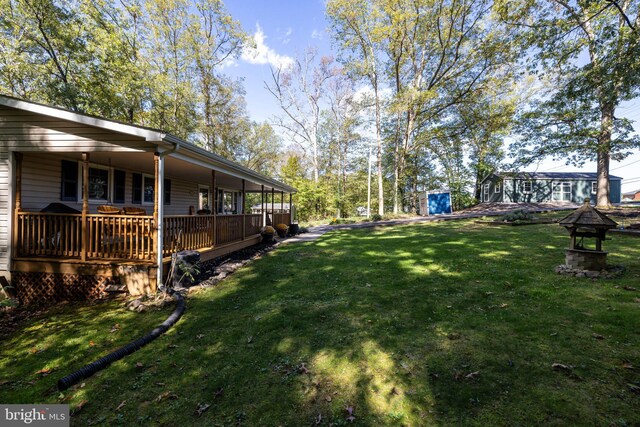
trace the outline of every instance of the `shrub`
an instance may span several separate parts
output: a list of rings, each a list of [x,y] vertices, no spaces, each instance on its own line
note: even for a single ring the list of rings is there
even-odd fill
[[[382,216],[379,214],[375,214],[371,216],[371,220],[374,221],[378,221],[382,220]]]
[[[275,230],[280,234],[281,233],[285,233],[285,235],[288,230],[288,226],[284,224],[280,223],[282,224],[278,224],[275,226]]]
[[[273,235],[277,232],[276,231],[273,227],[269,226],[265,226],[261,231],[261,234],[264,235]]]
[[[502,217],[502,220],[505,222],[532,221],[533,217],[529,212],[522,210],[518,210],[511,213],[507,214]]]

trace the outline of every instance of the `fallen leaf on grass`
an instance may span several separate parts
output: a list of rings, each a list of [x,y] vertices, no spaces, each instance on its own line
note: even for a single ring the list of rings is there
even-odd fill
[[[593,332],[592,337],[598,340],[603,340],[606,338],[603,335],[595,333],[594,334]]]
[[[301,374],[308,374],[311,372],[307,369],[309,368],[306,368],[305,363],[301,363],[299,367],[298,368],[298,372]]]
[[[347,413],[347,417],[346,420],[350,422],[352,422],[356,419],[354,415],[354,408],[351,406],[346,406],[345,409]]]
[[[172,392],[168,391],[170,392],[164,392],[159,395],[156,397],[155,402],[158,403],[164,400],[173,400],[178,399],[178,396]]]
[[[198,405],[195,412],[197,416],[201,416],[210,406],[210,404],[198,404]]]
[[[110,333],[113,333],[119,330],[120,329],[120,325],[117,323],[115,324],[114,324],[110,330]]]
[[[49,375],[51,373],[51,369],[49,368],[44,368],[46,369],[42,369],[36,372],[36,375],[40,375],[41,377],[45,377]]]
[[[510,305],[506,303],[502,303],[500,306],[500,308],[505,308],[509,306]]]
[[[93,340],[90,340],[89,342],[89,346],[93,347],[94,345],[95,347],[95,344]]]
[[[555,370],[567,372],[572,372],[572,368],[571,366],[559,363],[553,363],[551,367]]]
[[[253,336],[249,336],[247,339],[247,343],[250,344],[248,343],[252,343],[253,339]]]
[[[162,386],[162,387],[166,385],[165,383],[161,382],[156,382],[155,385],[158,386]]]
[[[634,300],[636,303],[640,303],[640,298],[634,298]]]
[[[627,362],[626,362],[624,363],[623,363],[622,367],[625,369],[633,370],[634,368],[634,367],[631,363]]]
[[[331,396],[328,396],[324,399],[328,402],[331,402],[332,400]]]
[[[116,407],[115,412],[116,412],[120,411],[125,405],[126,404],[126,400],[124,400]]]
[[[137,370],[138,369],[143,369],[144,367],[144,366],[141,362],[137,362],[135,366]]]
[[[194,337],[198,340],[200,340],[206,335],[202,334],[199,334]]]
[[[394,386],[393,386],[390,392],[391,395],[398,395],[400,394],[396,387]]]
[[[626,285],[625,286],[624,284],[623,289],[630,291],[637,291],[637,289],[633,287]]]
[[[322,420],[323,418],[321,413],[319,413],[315,420],[314,424],[316,425],[320,425],[322,422]]]
[[[477,379],[479,377],[480,373],[480,371],[475,371],[470,373],[465,376],[465,379]]]
[[[88,400],[82,400],[80,403],[71,410],[70,415],[72,417],[78,414],[84,407],[88,402]]]

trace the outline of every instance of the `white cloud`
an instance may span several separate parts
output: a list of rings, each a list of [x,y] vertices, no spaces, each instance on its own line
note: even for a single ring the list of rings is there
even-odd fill
[[[292,35],[293,31],[294,30],[290,27],[289,26],[287,30],[285,33],[281,38],[282,43],[286,45],[287,44],[289,43],[291,39],[290,36]]]
[[[288,56],[279,54],[274,50],[266,45],[265,41],[267,37],[260,26],[256,24],[256,31],[253,37],[254,41],[254,46],[249,47],[245,47],[242,53],[241,58],[245,61],[251,64],[268,64],[275,67],[285,68],[293,64],[293,59]]]
[[[322,31],[315,29],[314,29],[311,34],[311,38],[319,40],[323,38],[323,31]]]

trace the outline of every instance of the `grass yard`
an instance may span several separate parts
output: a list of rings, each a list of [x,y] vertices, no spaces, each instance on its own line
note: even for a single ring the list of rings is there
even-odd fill
[[[163,320],[171,309],[138,314],[125,311],[120,302],[86,307],[63,307],[32,323],[0,344],[0,402],[66,402],[76,409],[73,425],[332,425],[640,425],[640,239],[615,235],[605,246],[612,264],[625,264],[628,270],[621,279],[592,281],[556,275],[552,269],[563,262],[568,234],[557,224],[498,228],[463,220],[415,225],[333,232],[314,242],[284,246],[241,270],[216,287],[190,295],[186,314],[173,329],[150,345],[65,393],[48,390],[61,377]],[[567,369],[551,367],[555,363],[565,365]],[[53,370],[47,377],[41,369]]]

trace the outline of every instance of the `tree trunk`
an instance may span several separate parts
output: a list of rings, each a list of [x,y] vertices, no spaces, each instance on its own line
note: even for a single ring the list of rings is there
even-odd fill
[[[601,112],[601,127],[600,134],[598,138],[597,167],[597,207],[603,208],[607,208],[611,206],[610,198],[609,177],[609,169],[612,131],[615,108],[614,104],[608,102],[601,104],[600,108]]]
[[[377,166],[378,188],[378,214],[383,217],[384,214],[384,191],[383,184],[382,161],[382,151],[381,128],[381,115],[378,89],[377,82],[374,88],[375,94],[376,135],[377,145]]]

